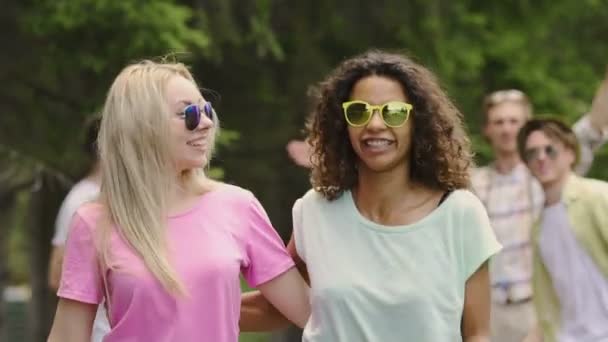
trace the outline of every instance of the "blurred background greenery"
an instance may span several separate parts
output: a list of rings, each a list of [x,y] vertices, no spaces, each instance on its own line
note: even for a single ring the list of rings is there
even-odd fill
[[[484,93],[501,88],[519,88],[531,96],[536,113],[552,113],[571,123],[587,110],[608,63],[608,0],[526,0],[504,1],[461,0],[321,0],[297,1],[273,0],[3,0],[0,17],[0,161],[0,290],[4,284],[28,284],[32,290],[28,340],[43,341],[53,309],[53,301],[46,288],[46,265],[55,212],[70,183],[81,175],[86,161],[80,152],[80,127],[87,116],[99,110],[111,81],[125,64],[136,60],[166,56],[189,64],[208,97],[218,109],[224,130],[213,171],[225,181],[251,189],[260,199],[283,238],[288,238],[291,227],[291,205],[308,187],[306,171],[291,164],[284,150],[289,139],[301,138],[304,119],[309,109],[306,92],[342,59],[373,47],[406,51],[436,73],[453,100],[463,112],[481,165],[491,158],[489,148],[480,135],[480,104]],[[608,150],[600,151],[590,175],[608,180]]]

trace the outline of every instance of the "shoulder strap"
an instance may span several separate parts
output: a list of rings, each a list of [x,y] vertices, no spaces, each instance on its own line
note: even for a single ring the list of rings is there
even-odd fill
[[[452,190],[451,190],[444,192],[444,193],[441,198],[437,206],[439,207],[447,198],[452,192]]]

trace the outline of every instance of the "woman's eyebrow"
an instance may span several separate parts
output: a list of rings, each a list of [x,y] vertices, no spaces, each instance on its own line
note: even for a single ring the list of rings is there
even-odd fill
[[[194,103],[189,100],[179,100],[178,103],[182,103],[186,105],[190,105]],[[195,103],[198,103],[199,104],[203,102],[203,98],[202,97],[198,99]]]

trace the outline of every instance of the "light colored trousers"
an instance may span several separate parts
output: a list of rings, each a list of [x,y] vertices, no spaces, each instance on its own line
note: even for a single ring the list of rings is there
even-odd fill
[[[503,304],[492,302],[491,311],[491,342],[521,342],[536,324],[536,319],[532,300],[521,303]]]

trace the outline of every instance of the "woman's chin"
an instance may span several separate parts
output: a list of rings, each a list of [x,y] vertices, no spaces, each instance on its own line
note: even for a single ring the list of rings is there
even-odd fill
[[[180,168],[182,172],[184,172],[195,169],[201,169],[207,166],[208,162],[208,161],[207,157],[200,157],[200,158],[184,161],[182,161],[181,166]]]

